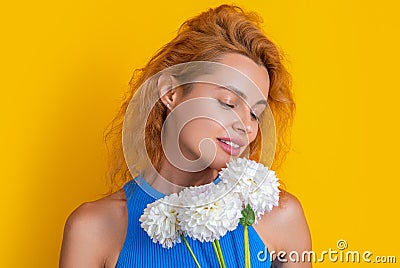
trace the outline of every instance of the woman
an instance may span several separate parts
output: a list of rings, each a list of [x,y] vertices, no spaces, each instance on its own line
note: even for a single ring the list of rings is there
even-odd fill
[[[139,218],[146,205],[167,194],[180,191],[183,187],[201,185],[215,181],[219,172],[231,158],[245,156],[268,166],[268,154],[272,153],[274,160],[270,169],[278,169],[288,150],[288,136],[294,112],[295,106],[290,86],[290,76],[283,65],[281,55],[276,47],[263,33],[259,26],[260,20],[254,13],[247,13],[237,6],[223,5],[207,11],[185,22],[174,39],[159,50],[144,68],[135,73],[130,83],[130,89],[120,110],[106,136],[107,140],[111,140],[112,157],[109,170],[113,193],[97,201],[84,203],[71,214],[66,223],[59,267],[160,267],[181,266],[196,267],[183,243],[168,250],[152,242],[140,227]],[[264,214],[249,232],[250,238],[252,267],[282,266],[287,267],[311,267],[310,261],[293,261],[288,254],[292,251],[302,252],[311,250],[311,238],[303,210],[297,198],[281,188],[279,206]],[[220,239],[227,267],[242,267],[243,253],[241,242],[242,234],[238,228]],[[191,244],[201,260],[202,267],[217,267],[218,263],[209,244],[191,240]],[[267,123],[269,115],[273,117],[276,129],[276,152],[268,143],[262,133],[270,133],[273,125]],[[288,255],[278,255],[282,250]]]

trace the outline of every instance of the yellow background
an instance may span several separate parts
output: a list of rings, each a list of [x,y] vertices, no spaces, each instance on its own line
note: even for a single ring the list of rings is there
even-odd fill
[[[1,17],[1,143],[0,267],[57,267],[64,223],[70,212],[83,202],[100,198],[104,191],[105,147],[102,138],[103,131],[116,112],[133,70],[143,66],[157,49],[172,38],[183,21],[223,1],[27,1],[2,3]],[[293,133],[293,149],[288,158],[281,176],[289,191],[296,195],[302,203],[311,229],[314,250],[318,252],[336,247],[336,240],[345,239],[349,244],[348,250],[370,250],[376,255],[397,255],[400,248],[398,209],[399,191],[398,159],[399,145],[399,48],[399,5],[394,1],[271,1],[249,1],[235,1],[244,8],[259,12],[264,17],[266,33],[287,53],[298,106]],[[325,262],[314,267],[365,267],[366,264],[345,264]],[[398,264],[374,265],[369,266],[394,267]]]

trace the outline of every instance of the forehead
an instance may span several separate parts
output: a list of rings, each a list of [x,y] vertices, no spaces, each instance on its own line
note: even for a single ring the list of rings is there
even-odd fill
[[[266,104],[269,92],[269,84],[270,84],[268,72],[266,68],[257,64],[247,57],[237,54],[226,54],[217,62],[204,62],[196,63],[195,68],[186,68],[191,70],[195,70],[195,75],[191,76],[196,78],[190,82],[201,82],[213,84],[218,86],[218,88],[224,88],[233,92],[243,99],[251,107],[258,103]]]
[[[263,66],[257,64],[249,58],[239,54],[229,53],[223,55],[217,62],[205,61],[195,61],[182,63],[172,66],[167,69],[162,71],[160,75],[166,74],[168,76],[173,77],[171,87],[169,89],[192,83],[202,83],[213,84],[228,89],[237,89],[235,93],[240,92],[244,94],[237,94],[241,97],[246,96],[244,99],[250,107],[262,100],[267,101],[269,92],[270,80],[267,69]]]
[[[235,69],[238,72],[234,72],[226,70],[230,75],[232,82],[228,84],[228,88],[236,88],[242,90],[247,95],[258,95],[256,91],[260,91],[266,100],[269,93],[270,81],[269,75],[267,70],[264,66],[256,64],[253,60],[243,55],[234,53],[228,53],[223,56],[219,62]],[[243,81],[242,76],[247,77],[249,81]],[[253,96],[254,99],[258,96]],[[249,84],[255,84],[252,86]]]

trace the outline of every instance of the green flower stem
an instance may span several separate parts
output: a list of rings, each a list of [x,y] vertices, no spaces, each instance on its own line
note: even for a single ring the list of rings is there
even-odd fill
[[[216,240],[216,243],[217,249],[220,255],[222,266],[224,268],[226,268],[226,266],[222,252],[222,250],[220,246],[219,240]]]
[[[248,226],[252,225],[255,221],[255,214],[253,210],[250,206],[249,204],[241,211],[242,215],[242,218],[240,218],[240,223],[243,225],[244,229],[244,248],[245,264],[245,268],[251,268],[250,255],[249,243],[248,232]]]
[[[188,249],[191,255],[195,262],[197,267],[200,268],[201,268],[201,267],[194,253],[187,240],[185,236],[183,234],[181,235],[184,241],[184,242]]]
[[[244,227],[244,245],[245,263],[245,268],[251,268],[250,255],[249,243],[248,234],[248,227],[246,224]]]
[[[214,250],[217,257],[218,263],[219,263],[219,267],[223,268],[222,267],[222,263],[221,260],[220,255],[217,248],[216,243],[215,241],[212,241],[212,245]]]

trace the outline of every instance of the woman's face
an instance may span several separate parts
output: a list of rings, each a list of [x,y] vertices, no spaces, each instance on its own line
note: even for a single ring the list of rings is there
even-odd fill
[[[178,139],[180,150],[184,157],[190,160],[197,160],[202,157],[208,163],[210,168],[221,170],[232,157],[239,157],[256,137],[258,130],[258,123],[257,119],[264,111],[269,90],[270,82],[268,73],[266,68],[257,64],[246,56],[231,53],[225,54],[219,62],[234,68],[243,75],[226,75],[229,79],[223,78],[229,84],[222,86],[209,83],[194,83],[190,92],[186,94],[176,93],[169,101],[169,108],[173,116],[172,124],[179,128]],[[218,72],[212,75],[224,76],[223,72]],[[244,83],[242,78],[247,76],[250,80]],[[192,119],[187,120],[189,113]],[[186,121],[184,124],[178,122]]]

